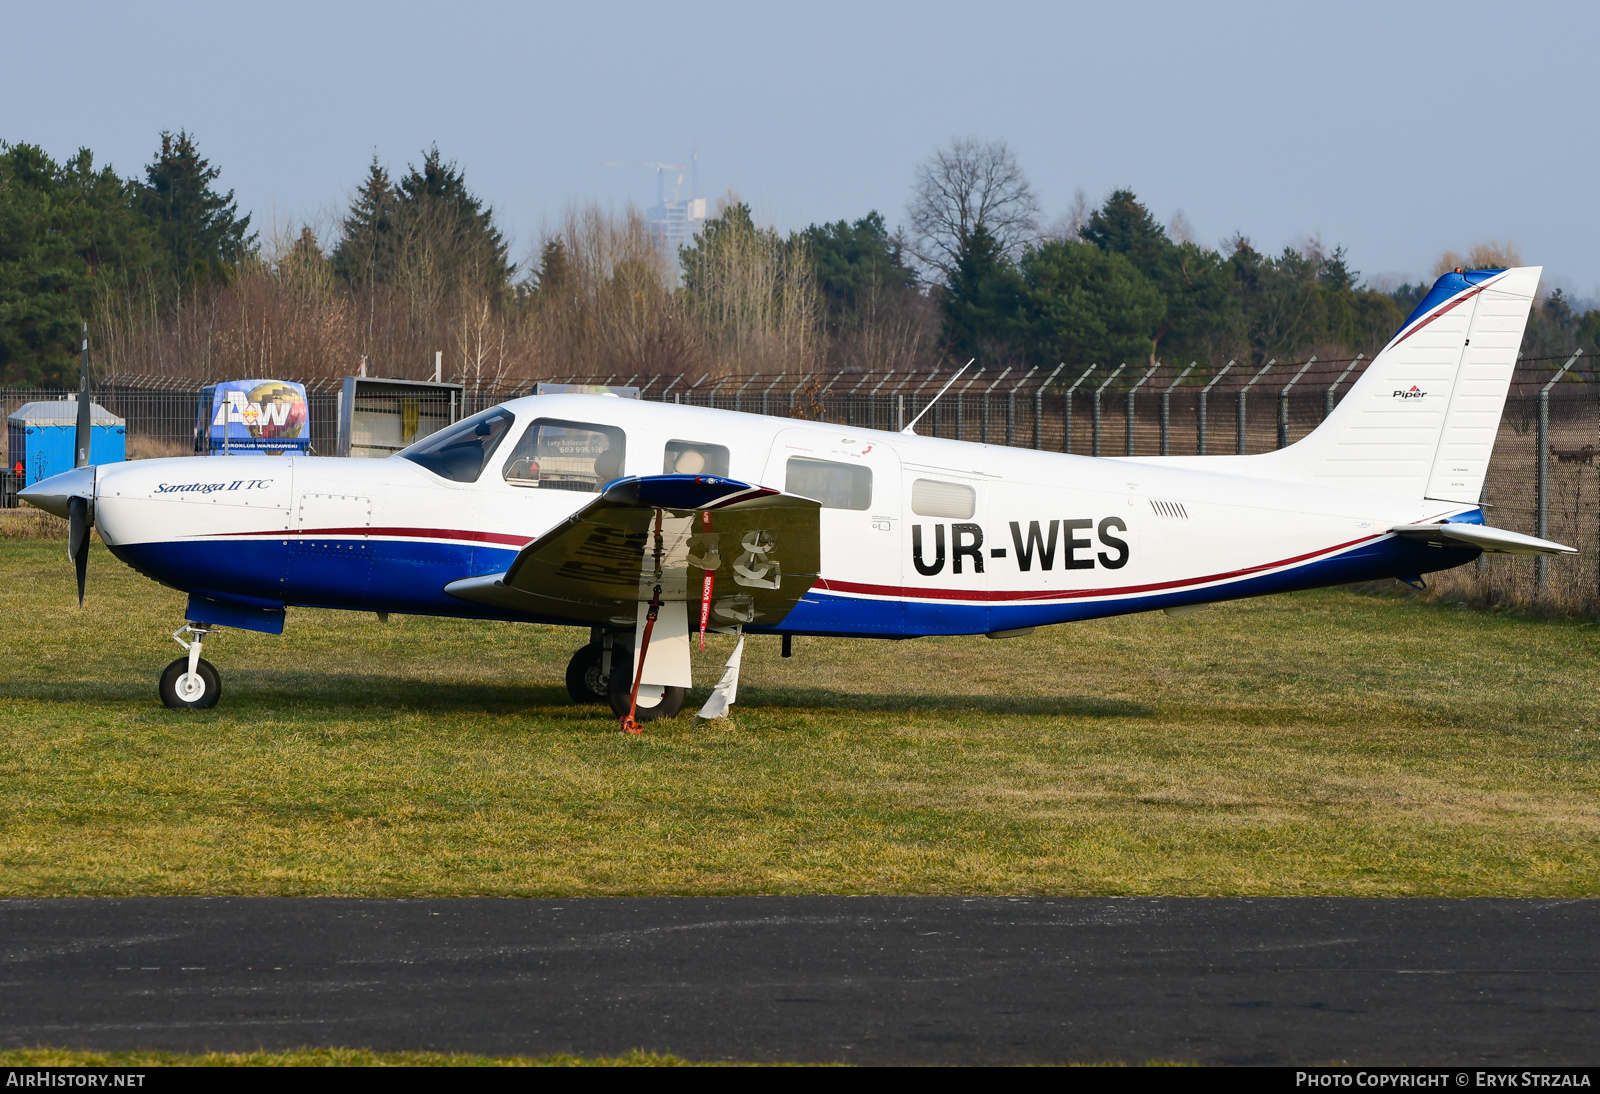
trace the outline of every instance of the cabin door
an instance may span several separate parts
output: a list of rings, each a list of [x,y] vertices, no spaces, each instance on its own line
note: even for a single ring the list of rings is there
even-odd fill
[[[1006,543],[997,538],[990,508],[993,485],[972,474],[931,466],[908,465],[903,476],[905,533],[902,561],[907,600],[908,628],[920,634],[982,633],[988,629],[990,569],[1005,562]]]
[[[857,435],[848,429],[822,424],[785,429],[774,439],[763,484],[820,501],[821,573],[831,590],[872,599],[872,604],[862,604],[856,623],[864,633],[900,634],[903,620],[900,601],[902,532],[901,469],[897,452],[883,443],[880,435]]]

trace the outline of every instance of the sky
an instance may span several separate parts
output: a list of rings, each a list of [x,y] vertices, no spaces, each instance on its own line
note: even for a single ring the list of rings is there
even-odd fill
[[[654,173],[610,163],[685,162],[698,147],[702,195],[738,194],[782,230],[881,211],[892,225],[904,222],[915,166],[957,136],[1007,140],[1051,220],[1067,211],[1080,189],[1093,202],[1126,185],[1164,222],[1180,210],[1196,241],[1216,246],[1238,231],[1267,251],[1317,238],[1346,248],[1351,265],[1376,282],[1423,277],[1441,252],[1488,240],[1514,239],[1525,262],[1546,266],[1546,284],[1600,303],[1600,98],[1589,49],[1600,36],[1600,4],[1518,3],[1161,4],[945,3],[666,4],[276,3],[25,4],[1,4],[0,140],[36,142],[58,157],[85,145],[126,175],[150,161],[162,130],[189,129],[257,225],[335,224],[374,156],[397,172],[434,142],[495,211],[522,260],[570,203],[652,204]]]

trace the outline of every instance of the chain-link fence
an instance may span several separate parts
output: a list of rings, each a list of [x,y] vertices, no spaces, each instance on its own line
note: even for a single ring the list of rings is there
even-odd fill
[[[538,382],[637,386],[643,399],[889,430],[901,429],[920,414],[920,435],[1101,456],[1259,452],[1293,443],[1316,427],[1351,387],[1369,361],[1360,358],[1247,364],[1241,362],[969,369],[935,402],[952,373],[807,373],[729,376],[559,376],[469,385],[462,398],[462,415],[533,391]],[[1579,547],[1579,556],[1545,560],[1488,556],[1472,567],[1433,579],[1448,595],[1509,604],[1544,604],[1563,610],[1600,615],[1600,466],[1600,388],[1592,356],[1520,360],[1508,398],[1483,498],[1491,524]],[[94,400],[126,420],[129,459],[192,453],[199,384],[148,377],[111,377],[95,388]],[[306,382],[314,453],[333,454],[336,445],[339,381]],[[0,406],[7,417],[25,402],[64,397],[60,390],[0,390]],[[15,481],[8,469],[0,504],[14,505]]]

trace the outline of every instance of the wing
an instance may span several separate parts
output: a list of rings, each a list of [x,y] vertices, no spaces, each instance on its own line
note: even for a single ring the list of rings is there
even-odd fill
[[[450,582],[444,590],[459,599],[576,623],[634,626],[638,601],[650,599],[659,584],[663,601],[701,599],[704,573],[714,574],[712,627],[744,623],[773,626],[781,622],[816,581],[820,567],[820,504],[814,500],[712,476],[665,475],[617,480],[589,504],[522,550],[505,572]]]
[[[1577,554],[1576,548],[1502,529],[1476,524],[1448,523],[1393,526],[1388,531],[1403,537],[1452,546],[1468,545],[1478,547],[1488,553],[1500,553],[1518,555],[1550,555]]]

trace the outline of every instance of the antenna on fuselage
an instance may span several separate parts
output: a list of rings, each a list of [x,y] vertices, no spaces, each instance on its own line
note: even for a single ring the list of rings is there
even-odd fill
[[[906,435],[915,435],[914,426],[921,417],[926,414],[960,377],[975,361],[974,357],[959,369],[952,377],[916,416],[900,432]]]

